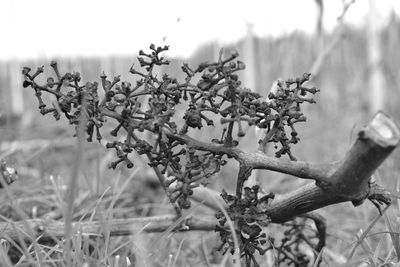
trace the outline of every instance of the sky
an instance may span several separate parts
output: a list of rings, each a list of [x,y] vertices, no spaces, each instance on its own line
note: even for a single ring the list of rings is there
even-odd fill
[[[125,0],[0,0],[0,60],[46,57],[50,58],[64,56],[98,56],[136,54],[139,49],[148,47],[151,42],[157,45],[170,45],[169,56],[189,57],[199,45],[214,41],[225,44],[237,41],[246,34],[247,25],[252,25],[254,33],[258,36],[277,36],[297,31],[313,33],[316,25],[317,9],[314,0],[196,0],[153,0],[147,1]],[[345,22],[359,26],[364,24],[370,0],[356,0],[346,15]],[[324,28],[331,31],[337,24],[337,19],[343,8],[343,0],[325,0]],[[400,0],[375,0],[383,26],[392,10],[400,15]]]

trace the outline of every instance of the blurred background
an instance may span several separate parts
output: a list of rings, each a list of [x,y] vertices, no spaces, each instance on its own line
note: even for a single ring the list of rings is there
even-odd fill
[[[134,81],[129,74],[130,65],[137,63],[136,56],[140,49],[146,50],[151,43],[171,46],[166,55],[171,61],[171,65],[160,69],[160,73],[167,73],[180,79],[184,77],[180,68],[184,61],[193,66],[205,61],[217,60],[221,47],[227,52],[236,49],[247,66],[241,77],[245,86],[266,96],[274,80],[299,77],[306,72],[312,72],[311,84],[322,91],[316,97],[317,104],[307,106],[305,112],[309,121],[298,128],[301,141],[293,150],[298,159],[314,162],[327,162],[341,159],[356,138],[358,130],[369,121],[378,110],[382,110],[400,123],[400,1],[390,0],[302,0],[261,1],[255,0],[238,1],[234,0],[172,1],[155,0],[151,1],[47,0],[1,0],[0,5],[0,126],[1,155],[11,157],[17,165],[24,165],[30,175],[35,172],[39,178],[63,172],[56,168],[69,159],[65,155],[59,164],[39,158],[34,158],[36,154],[15,154],[19,147],[12,145],[15,140],[22,142],[25,150],[30,145],[36,149],[41,148],[50,140],[70,138],[75,130],[64,123],[55,123],[51,116],[41,117],[34,94],[22,88],[22,66],[34,67],[46,65],[45,75],[50,75],[49,60],[57,60],[62,72],[80,71],[84,81],[99,81],[102,70],[110,77],[121,74],[122,80]],[[333,229],[351,239],[355,229],[365,227],[376,213],[371,204],[367,210],[353,210],[350,203],[321,212],[333,218]],[[391,189],[398,188],[400,152],[398,148],[377,173],[377,180]],[[302,180],[268,174],[270,179],[260,179],[270,191],[285,192],[302,184]],[[340,212],[356,223],[335,226],[338,219],[331,215]],[[217,188],[234,186],[220,178],[213,185]],[[242,142],[246,147],[257,148],[254,139]],[[106,153],[96,148],[91,156]],[[223,170],[221,177],[231,176],[228,170]],[[60,142],[53,149],[56,154]],[[261,172],[259,176],[265,176],[267,172]],[[30,169],[22,163],[29,163]]]

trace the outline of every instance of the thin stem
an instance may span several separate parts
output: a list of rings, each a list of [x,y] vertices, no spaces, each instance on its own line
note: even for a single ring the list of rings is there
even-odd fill
[[[247,166],[244,164],[240,164],[240,166],[237,181],[236,191],[236,195],[238,199],[241,199],[242,195],[243,186],[246,180],[250,177],[252,170],[252,168]]]
[[[226,138],[225,143],[224,145],[228,147],[231,147],[233,143],[233,136],[232,138],[233,130],[234,123],[233,121],[229,123],[228,127],[227,134]]]

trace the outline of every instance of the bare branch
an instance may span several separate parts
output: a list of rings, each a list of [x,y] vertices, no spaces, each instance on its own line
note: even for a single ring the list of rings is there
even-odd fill
[[[264,169],[289,174],[301,178],[311,179],[323,182],[327,177],[328,171],[337,163],[323,164],[316,164],[300,161],[292,161],[268,156],[260,152],[253,152],[255,153],[246,152],[237,148],[227,147],[220,145],[199,141],[186,135],[178,135],[170,133],[168,136],[173,139],[178,140],[190,147],[203,151],[208,151],[213,153],[231,156],[242,162],[247,166],[253,169]]]
[[[250,166],[254,169],[262,169],[274,171],[289,174],[301,178],[312,179],[318,181],[325,181],[328,175],[328,171],[337,163],[323,164],[315,164],[302,161],[292,161],[284,159],[276,158],[268,156],[260,152],[252,153],[244,152],[239,153],[239,158],[246,162],[246,164]]]
[[[175,134],[171,133],[167,133],[168,137],[179,141],[186,144],[189,147],[202,151],[206,151],[211,152],[216,154],[227,155],[235,158],[238,159],[238,155],[243,152],[239,149],[231,147],[227,147],[227,146],[210,143],[199,141],[195,139],[184,134],[180,135]]]
[[[380,187],[373,186],[369,182],[371,175],[400,142],[400,130],[387,115],[380,112],[375,117],[370,124],[365,127],[359,134],[359,138],[347,154],[340,164],[335,164],[332,170],[328,171],[327,183],[317,183],[318,185],[311,183],[294,191],[275,199],[272,203],[269,212],[273,222],[282,222],[288,220],[288,217],[293,217],[329,205],[346,201],[352,201],[354,205],[359,205],[364,200],[372,196],[380,195],[386,200],[388,192],[383,191]]]
[[[161,232],[167,230],[170,225],[174,223],[176,216],[172,215],[165,215],[161,216],[148,217],[125,219],[114,219],[110,221],[95,221],[73,222],[72,227],[73,234],[81,234],[85,236],[103,236],[106,231],[110,231],[110,236],[132,235],[142,232],[148,233]],[[16,222],[0,222],[0,238],[11,240],[17,240],[21,234],[25,240],[32,240],[38,237],[42,239],[58,239],[64,237],[65,224],[61,221],[48,220],[42,219],[33,219],[29,220]],[[175,229],[175,231],[210,231],[214,230],[216,222],[211,220],[206,221],[200,218],[189,218],[182,224]],[[28,236],[30,232],[34,232],[37,236]]]

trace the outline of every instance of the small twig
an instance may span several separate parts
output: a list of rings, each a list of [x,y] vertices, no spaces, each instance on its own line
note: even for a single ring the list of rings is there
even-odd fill
[[[341,24],[343,23],[344,19],[345,16],[348,10],[351,6],[351,5],[355,3],[355,0],[351,0],[346,3],[344,3],[343,9],[341,14],[340,15],[337,19],[340,23]]]

